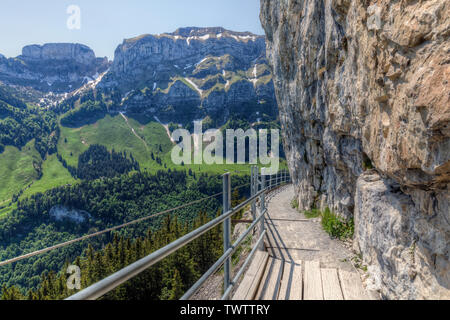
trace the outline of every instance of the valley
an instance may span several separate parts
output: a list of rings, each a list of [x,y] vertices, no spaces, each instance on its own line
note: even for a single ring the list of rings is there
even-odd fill
[[[193,132],[193,120],[203,120],[203,129],[279,128],[277,105],[270,71],[265,60],[265,37],[217,28],[181,28],[174,32],[160,35],[148,35],[126,40],[118,47],[113,61],[97,57],[89,47],[77,44],[48,44],[41,46],[26,46],[21,56],[0,60],[0,261],[151,214],[156,211],[217,193],[221,186],[221,175],[226,172],[234,172],[233,186],[246,185],[250,171],[250,164],[174,164],[170,155],[175,144],[171,139],[172,130],[183,128]],[[82,259],[97,249],[99,255],[106,244],[117,245],[111,234],[24,261],[0,269],[0,283],[11,290],[3,289],[3,297],[12,296],[20,297],[27,292],[36,299],[44,298],[39,290],[59,272],[67,260]],[[172,238],[218,214],[220,199],[212,199],[207,203],[178,212],[169,230],[160,230],[165,223],[163,218],[133,227],[128,227],[115,234],[134,244],[137,237],[147,237],[145,241],[156,241],[145,232],[161,232],[154,237],[163,237],[165,231]],[[55,208],[69,212],[86,212],[88,218],[82,221],[53,217]],[[178,271],[172,267],[161,288],[150,293],[166,299],[171,297],[166,291]],[[235,191],[235,199],[249,196],[248,187]],[[205,269],[216,255],[212,255],[205,261],[196,261],[195,265]],[[185,261],[177,268],[192,268],[192,261]],[[167,239],[146,248],[152,250],[166,243]],[[186,286],[196,278],[193,273],[192,278],[182,280]],[[210,245],[222,242],[217,234]],[[85,267],[93,267],[89,259]],[[92,284],[93,278],[84,280]],[[103,270],[98,275],[106,276]],[[133,257],[143,254],[136,252]]]
[[[114,61],[108,62],[95,56],[92,50],[82,45],[55,44],[40,46],[26,46],[18,59],[24,62],[22,67],[5,58],[0,61],[0,77],[1,101],[18,110],[23,110],[22,103],[40,106],[44,119],[48,114],[57,119],[57,131],[48,131],[47,136],[55,141],[55,150],[36,152],[32,142],[19,149],[9,145],[0,156],[0,173],[2,184],[0,191],[1,209],[3,213],[11,211],[16,200],[76,181],[55,157],[56,152],[70,166],[76,167],[79,156],[93,144],[105,145],[109,150],[122,151],[133,154],[143,169],[152,172],[177,168],[171,163],[170,154],[173,144],[170,138],[169,124],[179,123],[188,129],[192,127],[192,120],[208,117],[207,126],[218,127],[225,125],[228,120],[244,116],[248,124],[257,121],[276,121],[276,105],[270,73],[265,61],[264,37],[232,32],[221,28],[182,28],[173,33],[164,34],[157,37],[147,35],[127,40],[118,48]],[[223,173],[227,170],[247,172],[249,168],[245,165],[218,166],[186,165],[186,170],[197,172]],[[151,49],[123,67],[129,54],[138,48],[152,47],[166,45],[171,54],[162,55]],[[65,75],[68,62],[77,70],[78,84],[74,83],[70,74]],[[20,68],[28,68],[27,72],[32,75],[25,79],[20,73]],[[129,72],[138,72],[142,76],[129,78]],[[183,43],[184,47],[176,49],[171,43]],[[146,70],[154,67],[152,72],[141,73],[143,64]],[[43,76],[52,81],[34,81]],[[1,124],[10,120],[0,115]],[[52,69],[46,70],[45,64],[51,63]],[[60,83],[57,92],[53,92],[56,83]],[[247,54],[240,51],[246,47]],[[4,148],[0,139],[0,150]]]

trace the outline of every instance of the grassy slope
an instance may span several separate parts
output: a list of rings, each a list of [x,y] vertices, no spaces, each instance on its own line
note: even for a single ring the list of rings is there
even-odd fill
[[[86,150],[90,144],[100,144],[105,146],[110,150],[131,152],[135,158],[140,164],[142,169],[154,172],[161,170],[165,170],[165,166],[171,169],[191,169],[195,173],[204,172],[222,174],[229,171],[235,174],[248,174],[250,170],[250,165],[217,165],[195,164],[183,166],[174,165],[171,160],[171,152],[173,145],[168,136],[164,127],[158,123],[153,122],[143,125],[132,118],[128,118],[128,124],[121,115],[112,116],[108,115],[94,124],[76,128],[61,127],[61,136],[58,146],[58,151],[70,166],[77,166],[78,156]],[[22,198],[62,185],[75,183],[76,181],[57,159],[55,155],[51,155],[43,162],[34,147],[33,140],[20,151],[13,147],[6,147],[5,152],[0,155],[0,217],[4,216],[14,208],[7,205],[14,194],[25,188]],[[42,163],[43,177],[36,181],[37,173],[33,166],[33,162]],[[151,158],[151,152],[162,159],[162,166]],[[142,140],[134,135],[131,128],[135,130],[136,134],[142,138]],[[285,163],[281,163],[280,168],[286,168]],[[31,183],[31,187],[27,188]]]
[[[17,204],[13,204],[10,206],[6,206],[1,209],[0,210],[0,219],[6,217],[10,212],[16,208],[17,208]]]
[[[128,125],[121,115],[112,116],[108,115],[105,118],[92,125],[87,125],[80,128],[71,128],[61,127],[61,138],[58,145],[59,152],[69,165],[76,166],[78,157],[83,152],[92,144],[100,144],[105,146],[110,150],[114,148],[117,151],[124,151],[131,152],[136,160],[138,160],[142,169],[146,169],[152,172],[159,170],[165,169],[164,164],[169,168],[181,170],[182,167],[173,164],[171,160],[171,150],[173,145],[168,136],[164,127],[158,123],[153,122],[143,125],[131,118],[128,118]],[[249,165],[185,165],[185,170],[191,168],[195,172],[201,172],[222,173],[229,171],[249,172]],[[158,165],[151,157],[151,152],[162,159],[163,165]],[[135,130],[136,134],[140,136],[145,142],[136,137],[131,131],[130,126]],[[158,151],[161,144],[162,152]]]
[[[62,165],[54,155],[49,156],[43,163],[40,156],[34,148],[34,142],[32,141],[19,151],[16,147],[7,147],[4,153],[0,154],[0,196],[0,218],[12,211],[17,206],[14,204],[10,205],[10,201],[13,195],[24,189],[24,191],[20,198],[22,199],[36,193],[44,192],[55,187],[76,182]],[[41,164],[42,172],[43,173],[41,179],[37,180],[38,176],[37,172],[33,167],[33,162]]]
[[[32,183],[39,176],[33,166],[33,162],[39,163],[42,161],[38,153],[34,147],[34,140],[33,140],[20,150],[15,147],[7,146],[4,151],[0,156],[0,206],[4,202],[10,200],[12,196]]]
[[[46,159],[42,165],[43,175],[41,179],[33,183],[31,187],[25,191],[22,197],[27,197],[33,194],[46,191],[55,187],[67,184],[72,184],[76,181],[57,159],[56,155],[51,155]]]
[[[59,152],[69,165],[73,166],[77,166],[78,156],[88,149],[89,145],[98,144],[106,146],[109,150],[124,151],[128,153],[132,153],[135,159],[139,161],[142,167],[146,167],[150,164],[152,147],[158,141],[165,140],[160,137],[153,137],[153,133],[155,129],[151,123],[143,128],[138,128],[137,123],[129,119],[129,124],[135,126],[136,133],[145,138],[146,143],[135,136],[126,122],[121,115],[112,116],[109,115],[92,125],[87,125],[80,128],[70,128],[62,127],[60,140],[58,146]],[[167,137],[164,128],[160,126],[163,133]]]

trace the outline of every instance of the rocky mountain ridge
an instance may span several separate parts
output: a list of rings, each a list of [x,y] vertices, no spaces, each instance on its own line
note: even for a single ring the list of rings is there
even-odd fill
[[[43,45],[33,45],[25,46],[22,51],[22,55],[15,58],[6,58],[0,55],[0,80],[6,84],[32,88],[46,94],[50,92],[57,94],[70,92],[80,87],[84,84],[97,78],[102,73],[108,69],[110,64],[107,58],[96,58],[94,51],[85,45],[68,43],[51,43]]]
[[[277,107],[271,73],[266,61],[265,37],[252,34],[248,32],[233,32],[220,27],[208,28],[189,27],[179,29],[174,32],[157,35],[144,35],[126,40],[116,49],[114,60],[109,63],[106,58],[97,58],[92,50],[86,46],[78,44],[46,44],[42,46],[32,45],[24,47],[21,57],[7,59],[0,56],[0,81],[9,86],[14,86],[34,103],[44,107],[54,107],[68,99],[94,91],[104,98],[110,110],[144,115],[148,118],[158,118],[165,122],[174,122],[183,124],[208,117],[213,119],[215,125],[222,126],[230,117],[243,118],[253,122],[277,119]]]
[[[119,92],[122,99],[117,107],[132,113],[144,113],[151,117],[156,117],[164,121],[174,121],[182,123],[209,116],[217,121],[218,125],[223,124],[230,116],[243,117],[252,121],[261,120],[265,117],[274,120],[277,116],[277,109],[272,79],[265,57],[265,37],[247,33],[235,32],[220,28],[204,28],[191,27],[179,29],[172,33],[166,33],[159,35],[144,35],[131,39],[127,39],[115,50],[115,57],[109,71],[96,87],[105,92]]]

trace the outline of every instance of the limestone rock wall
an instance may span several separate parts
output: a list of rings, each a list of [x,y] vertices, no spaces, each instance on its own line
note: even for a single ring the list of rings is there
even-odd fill
[[[17,85],[23,87],[30,87],[43,93],[52,93],[61,94],[73,91],[90,81],[96,80],[100,74],[106,71],[109,67],[110,63],[106,57],[102,58],[96,57],[94,51],[85,45],[68,43],[49,43],[51,44],[25,46],[22,50],[22,55],[14,58],[7,59],[0,55],[0,81],[13,85]]]
[[[441,214],[426,215],[416,204],[417,200],[401,191],[400,186],[394,182],[383,178],[374,170],[365,173],[358,178],[355,200],[355,235],[356,239],[355,244],[356,249],[363,253],[365,262],[368,266],[370,277],[368,283],[371,290],[380,290],[384,297],[395,299],[450,299],[448,287],[450,271],[448,260],[448,226],[448,216]],[[447,199],[444,203],[449,203],[447,193]]]
[[[33,45],[25,46],[22,50],[22,58],[27,59],[31,59],[48,61],[57,60],[75,60],[76,62],[88,65],[89,64],[94,64],[96,57],[94,51],[88,47],[84,45],[72,43],[50,43],[42,46],[38,45]]]
[[[415,0],[382,1],[366,0],[261,0],[261,20],[267,36],[267,55],[272,68],[283,131],[283,142],[299,199],[300,209],[329,207],[335,212],[348,217],[354,216],[357,223],[356,242],[383,296],[387,298],[449,298],[450,190],[450,1],[432,0],[425,1]],[[377,183],[365,183],[366,169],[376,169]],[[413,246],[416,257],[412,262],[405,258]]]
[[[194,120],[210,118],[217,127],[223,125],[232,117],[254,123],[260,120],[271,121],[277,118],[278,112],[270,69],[267,64],[265,37],[247,32],[236,32],[220,28],[206,28],[188,27],[179,29],[174,32],[155,35],[145,35],[125,40],[117,47],[111,69],[97,86],[109,93],[113,92],[120,93],[123,100],[117,107],[122,111],[143,114],[150,118],[156,117],[162,121],[184,124],[190,123]]]
[[[218,28],[197,28],[191,27],[179,29],[173,33],[167,33],[159,35],[144,35],[131,39],[127,39],[116,49],[113,63],[111,67],[111,75],[120,85],[122,90],[128,90],[135,87],[140,82],[160,82],[177,73],[196,77],[195,70],[205,62],[207,57],[230,57],[228,63],[224,63],[223,70],[230,71],[238,69],[248,70],[256,61],[264,62],[265,54],[265,40],[263,36],[257,36],[250,33],[240,33]],[[210,74],[222,73],[222,69],[215,72]],[[209,70],[205,66],[202,70]]]

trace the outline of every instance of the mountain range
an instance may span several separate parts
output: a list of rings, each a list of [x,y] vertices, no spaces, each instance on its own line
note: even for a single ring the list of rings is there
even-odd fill
[[[277,110],[273,84],[270,70],[265,59],[265,37],[249,33],[234,32],[220,28],[179,28],[176,32],[157,35],[145,35],[125,40],[117,47],[113,61],[96,57],[94,52],[86,46],[79,44],[58,44],[32,45],[24,47],[20,56],[8,59],[0,55],[0,80],[5,84],[19,87],[28,102],[35,103],[41,107],[54,107],[68,98],[79,97],[92,89],[104,96],[104,100],[109,110],[123,111],[156,117],[162,121],[186,123],[195,119],[202,119],[209,115],[219,125],[223,125],[232,115],[252,121],[260,120],[265,116],[269,119],[276,118]]]
[[[172,131],[180,126],[190,130],[194,120],[204,120],[204,128],[279,128],[272,75],[265,58],[265,37],[247,33],[235,32],[219,28],[181,28],[172,33],[145,35],[125,40],[117,47],[113,61],[97,57],[92,49],[82,44],[61,43],[25,46],[17,58],[0,57],[0,261],[47,246],[81,236],[94,230],[100,230],[146,215],[162,207],[170,207],[217,192],[224,171],[235,171],[233,183],[243,185],[250,168],[245,164],[227,165],[175,164],[170,160],[174,143],[170,137]],[[80,245],[30,259],[0,270],[0,283],[8,287],[17,286],[24,291],[39,287],[42,274],[59,271],[67,259],[74,259],[86,249],[86,245]],[[193,223],[199,208],[180,212],[181,222]],[[212,198],[205,211],[211,217],[217,212],[219,201]],[[142,236],[143,226],[124,230],[122,236]],[[105,238],[89,242],[96,248],[102,248]],[[148,226],[157,230],[163,220],[157,219]],[[244,196],[246,191],[242,188],[236,196]]]
[[[189,27],[158,35],[143,35],[123,41],[116,49],[113,61],[96,56],[93,50],[83,44],[58,43],[25,46],[20,56],[13,58],[0,57],[0,177],[3,183],[0,187],[0,214],[11,211],[16,201],[27,196],[76,181],[75,169],[79,164],[79,157],[93,145],[104,145],[109,151],[126,152],[133,155],[141,169],[154,171],[171,168],[170,154],[173,144],[169,136],[172,130],[180,126],[191,129],[194,120],[204,120],[204,128],[278,127],[278,112],[271,72],[266,60],[265,37],[246,32],[235,32],[218,27],[214,28]],[[214,166],[203,170],[224,171]]]

